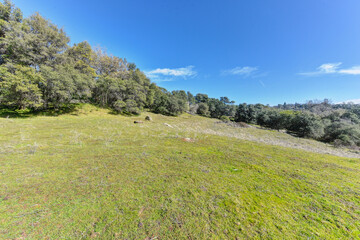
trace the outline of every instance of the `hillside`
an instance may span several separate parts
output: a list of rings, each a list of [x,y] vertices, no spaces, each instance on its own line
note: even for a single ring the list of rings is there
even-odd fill
[[[145,71],[123,57],[119,57],[107,52],[104,48],[92,46],[87,40],[71,45],[70,38],[65,31],[50,20],[45,18],[37,12],[24,18],[22,11],[9,0],[0,1],[0,112],[10,110],[21,110],[35,113],[52,111],[67,108],[79,103],[89,103],[109,109],[114,113],[126,115],[137,115],[145,111],[170,116],[178,116],[186,112],[223,120],[255,124],[270,129],[287,131],[295,136],[317,140],[334,146],[360,150],[360,105],[350,103],[334,104],[329,99],[309,101],[305,103],[285,103],[271,106],[262,101],[256,104],[238,103],[226,96],[226,92],[217,90],[216,95],[223,95],[218,98],[214,98],[205,93],[196,93],[171,87],[167,89],[155,83],[172,81],[171,77],[185,75],[195,77],[194,66],[175,69],[168,68]],[[324,153],[340,154],[324,145],[312,142],[296,141],[292,147]],[[254,140],[289,147],[289,142],[295,139],[283,139],[283,135],[272,135],[267,139],[257,136],[251,138]],[[246,91],[237,93],[237,98],[247,99],[242,96],[247,90],[241,86]],[[160,81],[156,74],[161,74],[168,79]],[[241,133],[234,137],[244,138]],[[252,93],[261,96],[258,90]],[[218,76],[215,86],[222,77]],[[288,92],[285,88],[280,95]],[[246,141],[250,138],[245,132]],[[345,155],[354,157],[352,153]],[[274,90],[269,90],[273,96]]]
[[[76,112],[57,116],[36,116],[20,118],[0,118],[0,239],[84,239],[92,238],[107,239],[283,239],[325,238],[330,239],[358,239],[360,232],[360,180],[359,176],[360,166],[359,155],[310,140],[295,138],[283,133],[252,128],[236,128],[212,119],[184,114],[178,117],[169,117],[146,112],[139,116],[129,117],[110,114],[107,110],[85,105]],[[148,114],[154,121],[134,124],[134,120],[143,120]],[[334,154],[320,154],[315,152]],[[347,158],[338,156],[352,156]]]

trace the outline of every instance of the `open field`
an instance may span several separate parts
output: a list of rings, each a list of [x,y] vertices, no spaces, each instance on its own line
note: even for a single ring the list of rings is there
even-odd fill
[[[86,105],[76,115],[66,114],[55,117],[40,116],[25,118],[0,118],[0,239],[86,239],[91,238],[110,239],[360,239],[360,162],[358,154],[336,149],[324,144],[310,140],[294,138],[286,134],[252,128],[233,128],[215,120],[185,114],[177,118],[147,113],[134,117],[127,117],[109,114],[105,110]],[[143,120],[146,115],[150,115],[154,121],[134,125],[133,120]],[[315,152],[334,154],[320,154]],[[352,156],[347,158],[338,156]]]

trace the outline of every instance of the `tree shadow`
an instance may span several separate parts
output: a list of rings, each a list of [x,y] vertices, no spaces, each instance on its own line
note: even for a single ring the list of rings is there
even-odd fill
[[[60,115],[67,114],[78,115],[77,112],[77,108],[78,104],[71,104],[69,105],[63,106],[59,108],[51,108],[44,110],[31,110],[27,109],[23,110],[6,108],[0,108],[0,118],[28,118],[40,116],[48,116],[55,117]]]
[[[123,113],[120,113],[114,110],[109,109],[108,114],[113,115],[115,115],[127,117],[134,117],[142,115],[140,114]]]

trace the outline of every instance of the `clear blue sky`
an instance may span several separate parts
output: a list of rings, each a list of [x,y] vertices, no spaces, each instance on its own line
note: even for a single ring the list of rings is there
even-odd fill
[[[329,98],[334,102],[360,98],[360,0],[224,0],[220,1],[204,0],[129,0],[125,1],[117,0],[60,0],[13,0],[15,4],[23,10],[25,17],[37,11],[56,24],[63,27],[74,43],[86,40],[92,44],[104,47],[112,54],[136,63],[150,78],[169,90],[180,89],[188,90],[194,93],[206,93],[212,97],[227,96],[238,103],[242,102],[272,104],[287,102],[303,102],[307,100]]]

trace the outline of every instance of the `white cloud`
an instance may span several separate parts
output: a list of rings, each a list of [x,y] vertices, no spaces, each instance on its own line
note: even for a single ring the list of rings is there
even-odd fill
[[[337,71],[337,70],[342,63],[340,62],[338,63],[330,63],[324,64],[319,67],[318,68],[319,72],[324,73],[336,73]]]
[[[360,75],[360,66],[354,66],[354,67],[347,69],[343,69],[338,72],[344,74],[356,75]]]
[[[340,62],[336,63],[329,63],[323,64],[317,68],[317,71],[313,72],[308,72],[298,73],[301,75],[305,75],[310,76],[326,74],[339,74],[356,75],[360,75],[360,66],[354,66],[350,68],[346,69],[340,69],[340,66],[343,64]]]
[[[360,99],[354,99],[352,100],[348,100],[341,102],[337,103],[339,104],[344,103],[349,103],[360,104]]]
[[[194,69],[194,66],[186,66],[188,67],[176,68],[172,69],[168,68],[159,68],[149,71],[145,71],[146,76],[153,80],[153,81],[160,82],[169,81],[173,81],[178,77],[186,78],[189,77],[193,77],[197,75],[197,73]]]
[[[232,75],[239,75],[247,77],[255,73],[259,69],[256,67],[252,67],[247,66],[243,67],[235,67],[235,68],[223,71],[223,74]]]

